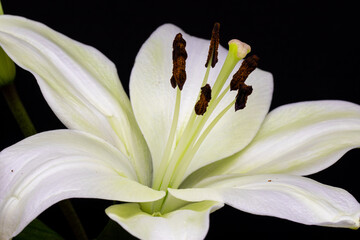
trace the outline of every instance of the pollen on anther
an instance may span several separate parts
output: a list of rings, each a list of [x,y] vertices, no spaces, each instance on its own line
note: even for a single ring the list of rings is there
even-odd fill
[[[182,38],[182,34],[178,33],[175,38],[173,42],[173,51],[172,55],[173,63],[173,74],[170,80],[170,82],[173,88],[176,88],[177,85],[181,91],[186,80],[185,61],[187,58],[187,53],[185,49],[186,45],[186,41]]]
[[[212,35],[211,37],[209,49],[207,59],[205,66],[207,68],[210,61],[211,59],[211,65],[213,69],[218,61],[218,55],[219,37],[219,33],[220,25],[219,23],[215,23],[212,31]]]
[[[246,106],[247,101],[249,94],[250,96],[253,90],[252,86],[249,86],[244,83],[241,83],[239,86],[238,92],[236,97],[235,106],[235,111],[237,111],[245,108]]]
[[[211,99],[211,88],[209,84],[206,84],[205,86],[201,88],[201,92],[200,97],[198,101],[195,106],[195,113],[198,115],[202,115],[205,113],[209,103]]]
[[[255,70],[258,64],[259,59],[260,58],[255,55],[253,55],[251,56],[246,58],[242,63],[239,69],[233,76],[233,78],[230,83],[230,90],[238,90],[241,84],[245,82],[250,73]]]

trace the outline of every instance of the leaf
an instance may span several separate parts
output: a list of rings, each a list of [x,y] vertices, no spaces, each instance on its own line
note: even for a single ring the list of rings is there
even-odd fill
[[[13,239],[16,240],[40,240],[38,239],[47,240],[64,240],[60,235],[46,225],[41,221],[37,219],[35,219],[17,236]]]

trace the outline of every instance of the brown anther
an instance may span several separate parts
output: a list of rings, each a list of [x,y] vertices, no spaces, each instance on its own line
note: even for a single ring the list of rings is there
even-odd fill
[[[235,111],[237,111],[245,108],[247,100],[249,95],[251,95],[251,94],[253,90],[252,86],[249,86],[242,82],[242,83],[239,84],[238,92],[236,97],[235,106]]]
[[[211,99],[211,88],[209,84],[206,84],[205,86],[201,88],[201,92],[200,97],[198,101],[195,106],[195,113],[198,115],[202,115],[205,113],[209,103]]]
[[[186,43],[186,41],[182,38],[182,34],[178,33],[175,38],[173,42],[173,51],[172,55],[173,61],[173,74],[170,80],[172,87],[176,88],[177,85],[181,91],[186,80],[185,61],[187,57],[187,53],[185,49]]]
[[[219,37],[219,33],[220,25],[219,23],[215,23],[213,28],[210,43],[207,60],[205,66],[207,68],[211,58],[211,65],[214,69],[216,63],[218,62],[218,55]]]
[[[241,84],[244,83],[247,78],[253,70],[255,70],[258,64],[259,59],[260,58],[255,55],[253,55],[251,56],[246,58],[242,63],[239,69],[233,76],[233,78],[230,83],[230,90],[238,90]]]

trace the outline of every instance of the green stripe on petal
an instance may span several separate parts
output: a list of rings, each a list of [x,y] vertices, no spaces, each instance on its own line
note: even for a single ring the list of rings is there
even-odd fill
[[[267,116],[258,134],[247,148],[243,151],[224,161],[233,165],[225,172],[230,173],[260,174],[273,173],[281,173],[301,175],[311,174],[322,170],[330,166],[342,157],[347,151],[360,146],[360,106],[352,103],[341,101],[314,101],[310,102],[301,102],[293,104],[285,105],[274,110]]]
[[[106,209],[106,212],[109,217],[121,225],[122,227],[135,236],[141,239],[148,240],[193,240],[204,239],[209,228],[209,214],[222,207],[223,204],[211,201],[202,201],[204,202],[192,203],[187,205],[179,209],[163,215],[155,216],[149,214],[142,211],[139,205],[134,203],[114,205]]]
[[[45,209],[59,201],[70,198],[95,198],[121,201],[142,202],[153,201],[161,198],[166,194],[151,189],[137,182],[135,171],[125,156],[117,149],[102,139],[86,133],[69,130],[58,130],[35,135],[3,150],[0,155],[0,239],[9,239],[16,235]]]
[[[157,29],[142,46],[136,58],[135,64],[131,74],[130,89],[131,101],[136,118],[147,142],[152,155],[155,174],[160,164],[169,135],[175,106],[176,92],[169,83],[172,75],[172,45],[175,35],[180,32],[186,42],[186,50],[188,57],[186,61],[186,73],[187,79],[181,92],[181,99],[178,125],[176,131],[176,140],[179,140],[194,109],[206,70],[204,66],[208,52],[210,41],[191,36],[185,33],[179,28],[173,25],[165,24]],[[246,108],[242,111],[235,112],[233,108],[226,113],[209,133],[194,156],[186,175],[205,165],[236,153],[246,146],[256,134],[269,109],[273,87],[273,79],[270,73],[257,69],[249,76],[248,83],[253,85],[254,91],[250,97]],[[208,83],[213,86],[227,55],[228,51],[219,45],[219,61],[216,67],[210,70]],[[227,92],[205,125],[203,131],[218,114],[235,99],[236,92]],[[231,77],[239,68],[240,62],[227,80],[227,84],[230,84]]]
[[[120,149],[129,159],[134,166],[140,181],[145,184],[149,185],[151,180],[151,158],[146,144],[134,118],[129,100],[121,84],[114,64],[96,49],[73,40],[55,31],[40,23],[23,18],[5,15],[0,17],[0,44],[6,52],[18,65],[32,73],[36,78],[46,100],[59,119],[69,128],[88,132],[104,139]]]
[[[258,69],[256,69],[251,73],[246,82],[246,83],[254,88],[253,92],[249,97],[246,106],[242,111],[235,111],[233,106],[219,121],[211,131],[199,149],[192,162],[186,175],[190,175],[193,171],[210,163],[217,161],[240,151],[246,147],[256,135],[267,113],[268,113],[271,101],[273,88],[273,79],[271,73]],[[234,92],[229,92],[219,104],[214,112],[214,116],[211,116],[209,120],[211,121],[229,104],[234,100],[236,93]],[[240,64],[240,62],[233,72],[234,74]],[[230,77],[227,81],[229,85],[231,79]],[[221,60],[219,59],[219,64]]]
[[[236,175],[226,175],[213,177],[203,181],[191,189],[169,189],[169,193],[175,197],[187,201],[201,201],[208,200],[222,202],[240,210],[251,213],[261,215],[273,216],[304,224],[336,227],[353,228],[359,228],[360,210],[360,205],[352,195],[345,190],[325,185],[304,177],[287,175],[273,174],[246,176]]]

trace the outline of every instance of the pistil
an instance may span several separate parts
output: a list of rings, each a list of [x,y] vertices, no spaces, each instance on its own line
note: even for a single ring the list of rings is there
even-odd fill
[[[229,43],[229,51],[227,56],[213,87],[208,84],[208,80],[211,67],[214,67],[217,62],[219,39],[219,25],[217,22],[213,28],[207,60],[205,65],[207,68],[198,96],[198,100],[184,130],[180,136],[175,136],[178,123],[181,97],[181,92],[186,78],[185,65],[185,60],[187,56],[185,49],[186,42],[182,38],[181,34],[177,34],[174,40],[173,47],[173,75],[170,80],[171,84],[174,88],[178,87],[172,124],[161,162],[160,166],[154,179],[153,186],[154,189],[166,191],[169,188],[175,188],[179,187],[192,160],[210,132],[231,107],[235,105],[235,110],[239,110],[244,108],[248,97],[252,91],[252,87],[245,84],[246,77],[256,68],[258,59],[256,56],[244,61],[239,70],[233,77],[231,83],[221,92],[226,82],[237,63],[247,55],[250,51],[250,46],[238,40],[231,40]],[[218,113],[208,125],[207,123],[210,117],[222,99],[231,90],[238,90],[236,98]],[[162,201],[158,201],[152,205],[152,212],[155,211],[161,212],[166,204],[166,198]],[[178,141],[174,141],[177,137]]]
[[[224,85],[229,76],[234,68],[238,62],[246,56],[251,50],[250,46],[245,43],[242,42],[234,39],[234,40],[229,41],[229,51],[227,56],[213,87],[213,98],[217,98],[217,97]]]
[[[246,103],[247,96],[251,94],[249,91],[241,92],[241,94],[226,107],[219,113],[202,133],[202,130],[218,104],[230,89],[230,85],[225,88],[225,89],[220,95],[214,96],[213,92],[214,90],[211,91],[211,101],[206,101],[204,96],[201,93],[199,100],[195,106],[195,112],[199,115],[192,125],[192,129],[189,130],[191,133],[188,138],[181,138],[187,143],[184,148],[177,148],[172,158],[177,159],[175,170],[171,176],[171,180],[168,187],[177,188],[181,183],[182,179],[185,174],[187,169],[196,153],[207,136],[213,128],[231,107],[235,105],[235,109],[237,109],[237,104]],[[233,40],[229,42],[229,52],[221,71],[214,85],[214,88],[217,83],[221,91],[221,89],[235,66],[241,58],[245,57],[250,50],[250,46],[238,40]],[[198,112],[197,105],[201,105],[203,101],[207,108],[203,106],[199,109],[203,110]],[[226,78],[224,81],[220,75],[221,75]],[[224,82],[222,83],[218,83],[219,80]],[[202,93],[204,88],[202,88],[201,91]]]

